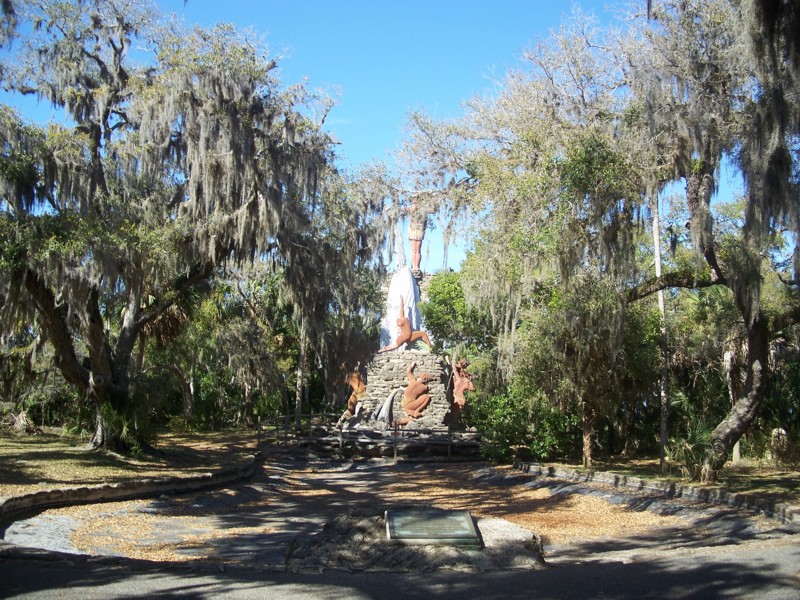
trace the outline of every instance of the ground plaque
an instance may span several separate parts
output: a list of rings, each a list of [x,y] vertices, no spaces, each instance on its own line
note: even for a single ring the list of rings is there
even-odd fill
[[[396,509],[385,511],[385,518],[387,539],[395,543],[408,544],[461,545],[478,547],[482,545],[479,535],[468,510],[416,509]]]

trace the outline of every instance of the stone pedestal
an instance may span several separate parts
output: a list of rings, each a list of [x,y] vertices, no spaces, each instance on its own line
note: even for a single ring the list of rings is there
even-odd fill
[[[392,421],[407,416],[401,405],[403,393],[408,383],[405,370],[411,363],[416,362],[415,375],[419,378],[424,372],[434,377],[428,384],[431,401],[417,420],[406,425],[405,429],[422,428],[445,428],[445,418],[451,406],[447,396],[450,368],[439,355],[415,350],[400,351],[396,350],[376,355],[367,367],[366,393],[362,400],[363,408],[358,423],[371,427],[379,427],[382,423],[389,425]],[[388,418],[386,409],[382,413],[383,420],[376,415],[387,404],[391,404]]]

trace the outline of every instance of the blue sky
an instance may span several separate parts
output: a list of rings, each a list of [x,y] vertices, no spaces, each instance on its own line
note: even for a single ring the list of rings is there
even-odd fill
[[[341,153],[350,166],[382,158],[399,144],[406,115],[413,109],[424,109],[434,117],[445,118],[459,114],[461,102],[477,94],[492,93],[492,78],[501,78],[509,68],[522,68],[521,54],[552,29],[557,28],[571,5],[565,2],[496,0],[492,2],[469,0],[404,0],[389,2],[378,0],[228,0],[159,0],[163,10],[176,13],[187,22],[210,26],[218,22],[231,22],[264,35],[271,53],[287,55],[280,65],[284,85],[307,78],[309,87],[341,91],[340,103],[329,116],[329,129],[341,140]],[[604,0],[576,2],[587,12],[603,15]]]

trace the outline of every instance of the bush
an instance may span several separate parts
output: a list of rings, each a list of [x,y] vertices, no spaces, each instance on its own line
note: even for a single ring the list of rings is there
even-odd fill
[[[468,421],[477,428],[481,435],[481,452],[487,459],[498,461],[510,461],[518,450],[525,448],[535,459],[542,460],[570,453],[573,449],[575,442],[572,432],[578,424],[578,417],[551,405],[541,398],[521,397],[512,393],[503,393],[485,397],[468,403]]]
[[[483,456],[491,460],[503,462],[513,458],[513,446],[527,446],[530,440],[529,409],[525,402],[506,394],[498,394],[478,399],[467,404],[469,410],[468,421],[476,427],[481,435],[481,452]]]
[[[556,407],[549,406],[543,402],[537,402],[532,417],[533,426],[531,440],[528,446],[533,457],[540,460],[551,459],[558,457],[564,457],[574,453],[579,450],[579,437],[572,434],[578,430],[580,423],[580,417],[576,414],[570,414]]]
[[[665,450],[668,458],[671,462],[682,465],[681,469],[687,477],[694,481],[700,478],[703,462],[707,452],[711,446],[711,428],[700,419],[692,418],[688,423],[684,435],[671,438]]]

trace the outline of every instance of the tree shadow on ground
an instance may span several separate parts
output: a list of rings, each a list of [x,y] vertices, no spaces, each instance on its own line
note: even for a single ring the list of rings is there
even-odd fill
[[[249,483],[198,494],[158,498],[148,504],[145,513],[212,519],[221,534],[204,543],[206,558],[185,563],[158,563],[159,567],[180,573],[181,583],[168,573],[156,575],[164,584],[161,597],[182,594],[195,597],[250,591],[253,585],[276,586],[285,591],[332,597],[450,597],[461,594],[495,597],[528,597],[535,588],[537,597],[592,597],[601,593],[605,597],[714,597],[732,589],[745,596],[756,590],[796,591],[791,575],[768,563],[751,564],[713,558],[700,563],[684,554],[680,569],[654,559],[630,564],[577,564],[581,558],[613,551],[656,548],[671,544],[686,549],[712,545],[709,531],[715,531],[719,546],[753,538],[754,534],[736,511],[720,511],[699,517],[691,528],[668,528],[619,540],[595,540],[576,545],[570,552],[572,558],[540,573],[504,571],[502,579],[491,573],[429,573],[423,576],[411,571],[393,587],[370,573],[352,575],[329,571],[319,578],[303,575],[273,574],[237,569],[237,564],[265,570],[281,569],[292,545],[316,535],[330,519],[343,514],[376,514],[393,507],[415,505],[448,508],[479,508],[484,515],[504,517],[520,513],[565,507],[581,493],[608,493],[583,484],[517,475],[503,476],[484,464],[467,465],[394,463],[390,461],[314,461],[307,458],[268,460]],[[135,569],[153,570],[153,564],[120,559],[121,582],[108,579],[86,562],[86,580],[78,579],[76,585],[115,591],[127,581],[139,585],[141,577]],[[662,497],[641,493],[629,498],[628,511],[666,510]],[[523,503],[508,502],[512,491],[520,485],[546,487],[552,494]],[[12,589],[37,589],[38,582],[19,584],[14,574]],[[235,529],[263,527],[261,532],[236,533]],[[200,572],[210,568],[236,571],[230,574]],[[196,552],[197,546],[187,545],[184,552]],[[508,587],[514,582],[522,588]]]
[[[786,570],[765,562],[757,565],[732,561],[711,561],[699,563],[691,558],[673,562],[645,561],[633,563],[583,563],[539,570],[519,570],[472,573],[447,571],[430,573],[354,573],[339,571],[295,574],[259,571],[255,569],[228,569],[219,565],[195,566],[120,559],[100,560],[64,555],[33,558],[22,555],[0,560],[0,573],[6,594],[37,596],[56,589],[62,598],[153,596],[163,598],[250,598],[255,596],[293,598],[455,598],[459,597],[504,598],[640,598],[797,597],[797,583]]]
[[[115,483],[143,477],[154,478],[199,473],[239,464],[244,454],[255,451],[255,437],[249,433],[244,435],[223,437],[209,444],[207,436],[175,435],[165,436],[163,445],[155,447],[151,453],[140,456],[124,456],[108,452],[91,450],[84,444],[79,444],[59,436],[45,435],[2,435],[2,459],[0,463],[0,485],[49,487],[67,486],[71,487],[99,483]]]

